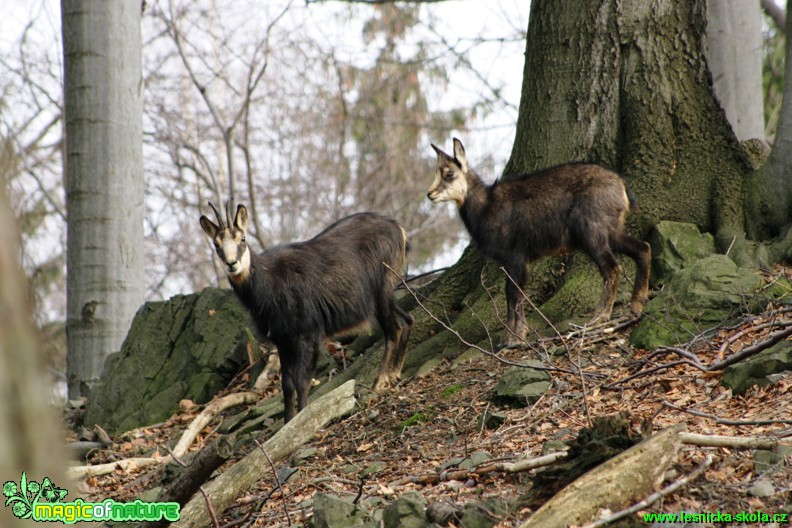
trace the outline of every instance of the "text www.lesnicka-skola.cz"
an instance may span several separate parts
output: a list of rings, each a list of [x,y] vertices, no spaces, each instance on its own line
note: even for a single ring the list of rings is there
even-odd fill
[[[695,513],[684,512],[676,513],[647,513],[643,514],[643,520],[648,523],[664,522],[669,523],[775,523],[782,525],[787,525],[789,516],[787,514],[779,513],[765,513],[760,510],[755,512],[747,511],[743,511],[735,514],[718,511],[713,512]]]

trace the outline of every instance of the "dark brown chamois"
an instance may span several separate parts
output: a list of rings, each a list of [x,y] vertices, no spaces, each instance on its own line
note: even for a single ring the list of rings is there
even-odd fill
[[[604,280],[604,290],[597,306],[592,322],[610,319],[616,296],[620,267],[613,252],[626,254],[636,262],[636,273],[630,306],[633,312],[640,314],[647,300],[650,256],[650,247],[646,242],[630,236],[625,231],[624,222],[632,201],[620,175],[597,165],[576,163],[549,168],[508,181],[498,181],[488,186],[470,169],[462,143],[454,137],[454,155],[450,156],[434,145],[430,145],[437,152],[436,177],[427,194],[432,202],[455,201],[460,215],[479,251],[499,262],[513,280],[506,278],[507,318],[507,344],[517,344],[525,335],[525,318],[520,290],[525,283],[528,263],[544,256],[560,254],[577,249],[585,251],[597,266]]]
[[[245,238],[248,222],[247,209],[240,203],[232,220],[230,198],[226,205],[226,224],[216,208],[210,203],[219,225],[201,215],[200,225],[214,243],[217,254],[224,266],[230,283],[240,300],[250,312],[260,334],[268,337],[276,344],[281,362],[281,374],[284,399],[284,419],[287,423],[294,415],[295,394],[298,411],[305,408],[319,350],[329,336],[351,333],[364,328],[375,319],[382,328],[386,339],[385,351],[373,387],[374,391],[386,388],[399,379],[413,318],[396,304],[393,290],[398,279],[391,269],[400,272],[406,264],[406,232],[395,220],[373,213],[359,213],[341,219],[310,240],[269,248],[259,255],[252,254]]]

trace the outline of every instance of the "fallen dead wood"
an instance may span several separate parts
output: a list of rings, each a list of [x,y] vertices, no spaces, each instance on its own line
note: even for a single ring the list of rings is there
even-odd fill
[[[663,400],[662,403],[664,407],[689,414],[694,416],[706,418],[713,420],[714,422],[722,425],[739,426],[771,425],[780,424],[792,424],[792,420],[784,420],[780,419],[772,420],[733,420],[722,418],[716,415],[699,411],[692,409],[675,405],[670,402]]]
[[[777,438],[767,437],[737,437],[713,435],[704,435],[692,433],[682,432],[680,436],[682,443],[702,447],[722,447],[740,449],[762,449],[771,450],[776,448],[780,443]]]
[[[645,497],[660,487],[666,470],[677,458],[682,445],[680,432],[684,427],[677,425],[660,432],[596,467],[573,482],[538,509],[520,528],[554,527],[573,525],[579,525],[594,521],[602,509],[618,510]]]
[[[200,432],[221,412],[232,407],[253,403],[258,400],[258,395],[252,392],[245,392],[241,393],[233,393],[212,401],[206,407],[191,423],[182,435],[178,443],[173,449],[173,456],[178,457],[183,456]]]
[[[172,525],[182,528],[209,527],[210,523],[207,501],[219,513],[230,507],[234,500],[251,486],[270,472],[270,467],[266,457],[261,450],[254,450],[227,470],[213,481],[204,487],[207,499],[194,496],[181,511],[181,519]],[[355,406],[354,389],[354,380],[351,380],[314,401],[299,413],[273,436],[263,444],[263,449],[273,461],[284,459],[305,443],[311,439],[315,432],[332,420],[350,412]]]
[[[704,461],[693,471],[689,474],[675,481],[661,490],[652,494],[645,499],[635,504],[630,507],[583,526],[580,528],[600,528],[609,525],[615,521],[646,508],[658,500],[670,494],[683,487],[700,476],[711,465],[713,460],[711,455],[708,455]]]
[[[221,436],[196,454],[192,461],[188,464],[184,464],[178,457],[173,457],[175,461],[184,467],[183,472],[179,474],[173,482],[158,495],[157,502],[175,502],[184,506],[210,477],[211,473],[234,455],[235,434]],[[141,522],[137,528],[159,528],[167,526],[171,523],[164,518],[158,521]]]
[[[161,464],[166,463],[171,460],[169,456],[165,456],[158,458],[148,457],[130,458],[108,463],[91,466],[78,466],[67,468],[67,477],[74,479],[82,479],[90,477],[103,475],[111,473],[117,469],[124,471],[132,471],[155,464]]]
[[[224,410],[239,405],[253,403],[259,398],[256,394],[249,392],[231,394],[213,401],[196,417],[184,433],[173,451],[173,455],[180,457],[184,455],[189,447],[203,428],[218,414]],[[166,464],[173,460],[172,455],[158,457],[149,457],[131,458],[109,463],[90,466],[77,466],[69,468],[67,472],[70,478],[78,479],[108,474],[118,469],[125,471],[133,471],[140,468],[156,464]]]
[[[567,451],[560,451],[539,457],[521,460],[514,462],[502,462],[479,466],[473,469],[464,469],[445,471],[438,473],[434,473],[423,475],[413,475],[402,478],[388,484],[389,487],[401,486],[410,483],[417,483],[425,485],[430,484],[435,484],[442,481],[461,480],[486,474],[497,472],[501,472],[513,474],[553,464],[557,461],[567,457]]]

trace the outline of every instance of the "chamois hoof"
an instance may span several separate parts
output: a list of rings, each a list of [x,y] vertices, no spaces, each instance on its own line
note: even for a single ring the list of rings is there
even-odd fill
[[[610,320],[612,314],[608,313],[602,312],[600,313],[596,313],[588,323],[588,326],[592,326],[604,323]]]
[[[635,316],[640,316],[642,313],[644,308],[647,301],[642,299],[643,300],[631,301],[629,305],[630,312]]]
[[[371,390],[376,393],[379,393],[397,384],[400,378],[399,374],[392,374],[388,375],[379,375],[372,385]]]

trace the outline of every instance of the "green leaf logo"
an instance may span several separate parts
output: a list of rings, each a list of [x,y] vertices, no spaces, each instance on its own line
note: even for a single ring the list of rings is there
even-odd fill
[[[13,514],[20,519],[31,518],[35,504],[42,498],[50,502],[57,502],[63,499],[67,494],[67,490],[55,487],[49,478],[45,477],[41,484],[35,481],[28,481],[25,473],[23,471],[19,485],[12,481],[5,482],[3,486],[3,496],[6,497],[5,504],[6,507],[11,506]]]

